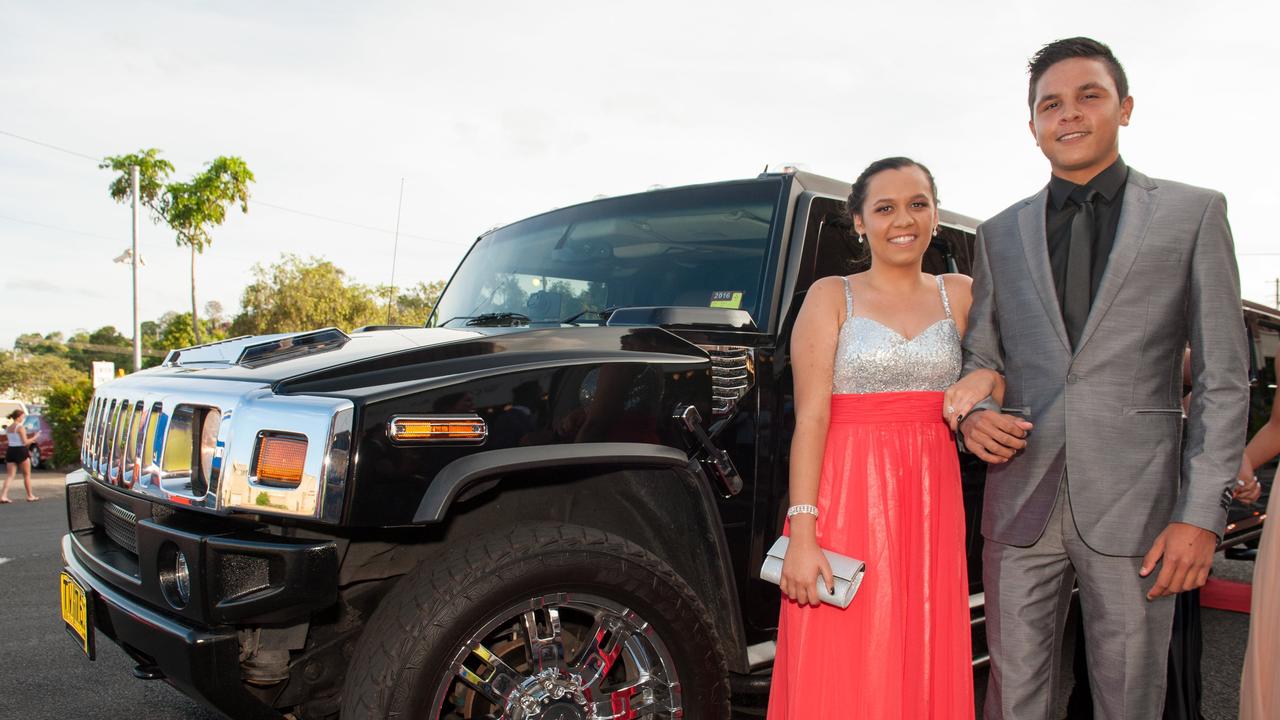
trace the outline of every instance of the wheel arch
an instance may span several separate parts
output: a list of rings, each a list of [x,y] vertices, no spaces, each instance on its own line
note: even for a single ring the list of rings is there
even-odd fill
[[[650,550],[683,577],[703,598],[714,619],[719,640],[732,671],[744,672],[748,666],[744,629],[732,562],[710,480],[697,461],[691,461],[682,451],[665,446],[636,443],[595,443],[497,450],[468,456],[450,464],[437,476],[418,506],[417,521],[429,527],[443,524],[443,543],[432,543],[438,553],[469,535],[515,520],[551,520],[587,526],[617,534]],[[695,551],[699,545],[708,552]]]

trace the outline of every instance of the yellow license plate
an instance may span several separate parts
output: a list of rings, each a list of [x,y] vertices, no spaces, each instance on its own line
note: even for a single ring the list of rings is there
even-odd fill
[[[77,642],[90,659],[94,657],[93,636],[93,628],[91,624],[89,597],[85,589],[69,573],[63,572],[60,574],[61,596],[61,615],[68,632]]]

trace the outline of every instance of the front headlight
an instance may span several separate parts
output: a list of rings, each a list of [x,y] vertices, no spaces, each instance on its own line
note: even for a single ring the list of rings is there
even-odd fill
[[[264,391],[239,403],[223,432],[227,438],[227,452],[219,484],[220,508],[224,510],[303,517],[329,522],[339,521],[348,470],[354,405],[348,400],[297,395],[280,397]]]

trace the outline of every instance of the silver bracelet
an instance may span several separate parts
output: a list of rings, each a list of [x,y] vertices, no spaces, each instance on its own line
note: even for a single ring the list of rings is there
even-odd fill
[[[813,515],[816,519],[819,513],[818,509],[815,505],[807,504],[802,504],[789,507],[787,511],[787,518],[789,519],[798,514],[808,514]]]

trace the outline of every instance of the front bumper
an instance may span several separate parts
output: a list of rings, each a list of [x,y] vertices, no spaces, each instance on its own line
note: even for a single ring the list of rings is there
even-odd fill
[[[169,683],[196,699],[235,718],[277,718],[281,717],[241,682],[239,628],[303,623],[313,611],[336,603],[338,568],[336,545],[331,540],[282,536],[277,528],[169,508],[85,478],[84,473],[74,473],[67,478],[67,514],[70,532],[62,537],[61,547],[64,569],[88,591],[93,631],[112,639],[142,666],[159,671]],[[177,604],[165,587],[165,560],[179,550],[187,559],[190,577],[189,601]]]
[[[139,663],[158,669],[163,673],[165,680],[186,694],[234,718],[278,720],[281,716],[248,691],[240,679],[238,634],[234,628],[202,630],[178,622],[137,602],[94,575],[75,557],[73,535],[63,535],[61,546],[64,570],[75,578],[89,593],[94,630],[114,641]]]

